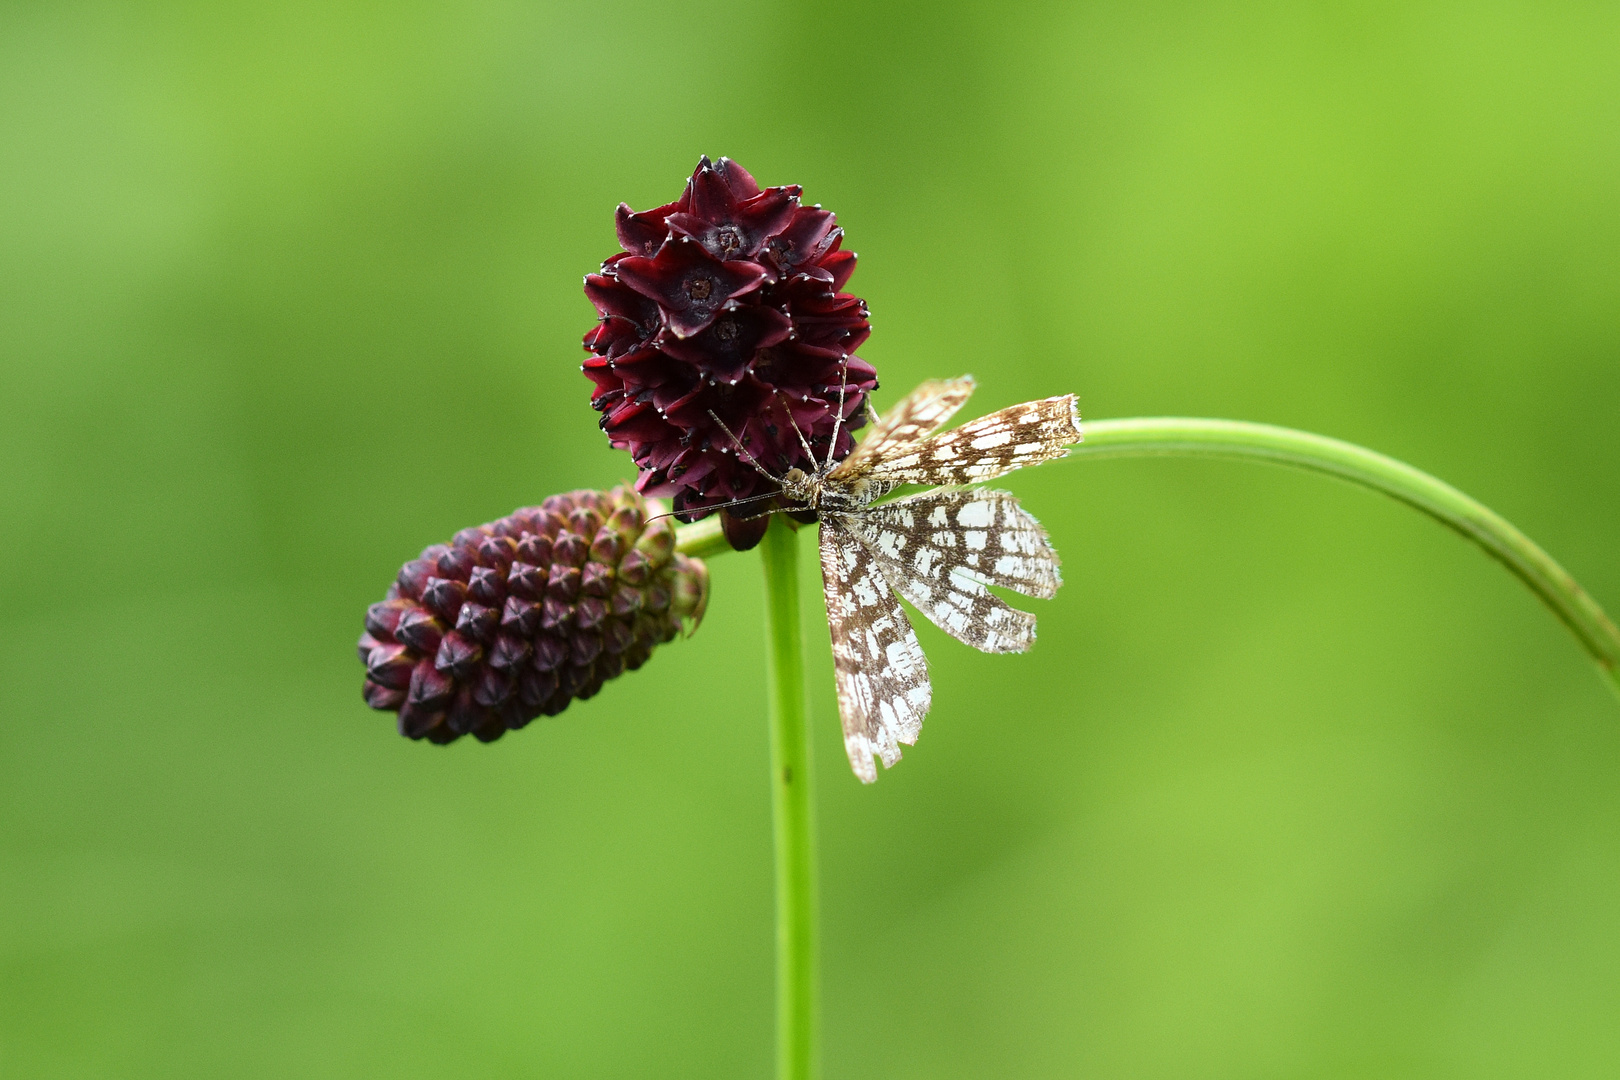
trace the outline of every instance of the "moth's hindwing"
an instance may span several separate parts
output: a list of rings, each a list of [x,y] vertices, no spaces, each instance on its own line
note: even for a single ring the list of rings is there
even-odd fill
[[[908,447],[896,447],[873,462],[868,474],[874,481],[944,486],[968,484],[998,477],[1014,469],[1065,456],[1069,446],[1081,441],[1082,433],[1074,395],[1064,395],[1009,407]]]
[[[1020,652],[1029,649],[1035,637],[1035,616],[1006,605],[985,587],[991,584],[1043,599],[1054,596],[1061,582],[1058,557],[1040,523],[1021,509],[1015,497],[1007,492],[957,489],[926,492],[853,515],[849,529],[867,548],[886,579],[908,601],[943,630],[967,644],[986,652]]]
[[[866,784],[876,781],[874,753],[889,767],[901,758],[899,744],[914,745],[932,700],[926,660],[910,623],[868,548],[846,529],[847,517],[824,513],[820,526],[820,556],[835,668],[837,694],[847,753],[853,772]]]

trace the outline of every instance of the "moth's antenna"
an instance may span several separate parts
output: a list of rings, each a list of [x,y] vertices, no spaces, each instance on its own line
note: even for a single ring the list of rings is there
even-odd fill
[[[843,419],[847,386],[848,353],[842,353],[840,364],[839,404],[825,462],[822,467],[823,472],[831,468],[833,456],[836,451],[837,440]]]
[[[780,486],[780,479],[769,472],[759,463],[737,437],[712,410],[707,410],[708,415],[731,439],[739,451],[754,468],[760,474]]]
[[[688,513],[703,513],[776,497],[780,495],[782,491],[776,491],[753,496],[732,500],[718,504],[672,511],[652,516],[646,519],[648,523],[667,517],[671,517]],[[785,510],[808,509],[796,507],[780,508]]]
[[[807,506],[789,506],[772,508],[739,520],[756,520],[760,517],[766,517],[779,513],[787,513],[808,511],[813,508]],[[725,503],[707,507],[697,507],[655,516],[647,519],[648,523],[663,517],[671,517],[681,513],[700,513],[734,505],[733,503]],[[744,502],[753,500],[739,500]],[[770,493],[774,495],[780,493]]]
[[[813,468],[815,461],[814,453],[802,430],[798,428],[796,421],[791,412],[790,405],[782,391],[777,390],[775,394],[780,403]]]

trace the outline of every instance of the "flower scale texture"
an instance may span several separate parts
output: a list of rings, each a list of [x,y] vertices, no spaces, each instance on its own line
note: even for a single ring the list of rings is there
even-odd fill
[[[796,466],[808,471],[825,459],[837,426],[836,461],[854,446],[850,432],[864,421],[867,396],[877,385],[874,369],[853,354],[871,332],[864,300],[842,291],[856,264],[831,211],[801,204],[799,186],[761,188],[747,172],[725,157],[714,163],[704,157],[677,201],[639,213],[621,203],[615,220],[622,250],[585,279],[585,291],[601,319],[583,340],[592,355],[582,368],[595,385],[592,402],[614,447],[629,450],[641,472],[635,486],[643,494],[669,496],[684,518],[694,519],[718,503],[770,493],[777,487],[750,464],[748,456],[777,476]],[[818,461],[806,454],[801,434]]]
[[[669,517],[647,524],[661,508],[622,486],[609,492],[581,491],[549,497],[538,507],[521,509],[497,521],[458,532],[450,544],[432,545],[403,567],[384,600],[371,606],[357,648],[367,671],[362,694],[374,709],[396,711],[401,734],[445,744],[467,734],[489,742],[539,716],[560,714],[574,698],[591,698],[605,681],[644,664],[656,646],[696,627],[707,601],[707,570],[702,562],[676,553],[674,526]]]

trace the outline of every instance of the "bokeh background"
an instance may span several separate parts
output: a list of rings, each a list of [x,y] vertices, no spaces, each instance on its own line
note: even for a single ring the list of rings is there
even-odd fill
[[[758,559],[717,558],[708,623],[593,700],[494,745],[411,745],[359,702],[361,612],[419,547],[557,491],[629,476],[594,426],[578,341],[593,319],[579,280],[613,249],[612,208],[671,199],[700,154],[724,155],[837,211],[863,261],[851,286],[872,304],[881,406],[924,377],[976,373],[981,410],[1072,389],[1089,417],[1174,413],[1272,421],[1348,438],[1431,469],[1511,517],[1615,611],[1620,591],[1620,9],[1611,3],[1161,3],[369,4],[9,3],[0,8],[0,1071],[12,1077],[766,1077],[771,1064],[771,890]],[[1008,480],[1057,538],[1068,577],[1029,656],[983,657],[923,626],[937,697],[923,742],[868,790],[843,765],[819,612],[809,621],[825,927],[826,1074],[830,1077],[1610,1077],[1620,1072],[1620,708],[1558,623],[1503,571],[1448,532],[1376,496],[1314,477],[1230,462],[1063,461]]]

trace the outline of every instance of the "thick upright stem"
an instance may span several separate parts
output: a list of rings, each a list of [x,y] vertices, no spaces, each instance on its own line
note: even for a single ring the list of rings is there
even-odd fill
[[[1167,417],[1108,420],[1086,424],[1085,441],[1075,452],[1080,457],[1159,455],[1216,456],[1263,461],[1328,474],[1382,492],[1438,520],[1473,542],[1511,571],[1563,621],[1597,665],[1606,684],[1620,694],[1620,629],[1559,563],[1504,518],[1452,486],[1403,462],[1343,441],[1281,427],[1238,421]]]
[[[760,546],[765,577],[771,773],[775,856],[777,1080],[811,1080],[818,1068],[817,906],[809,744],[798,581],[798,537],[785,516],[776,515]]]

